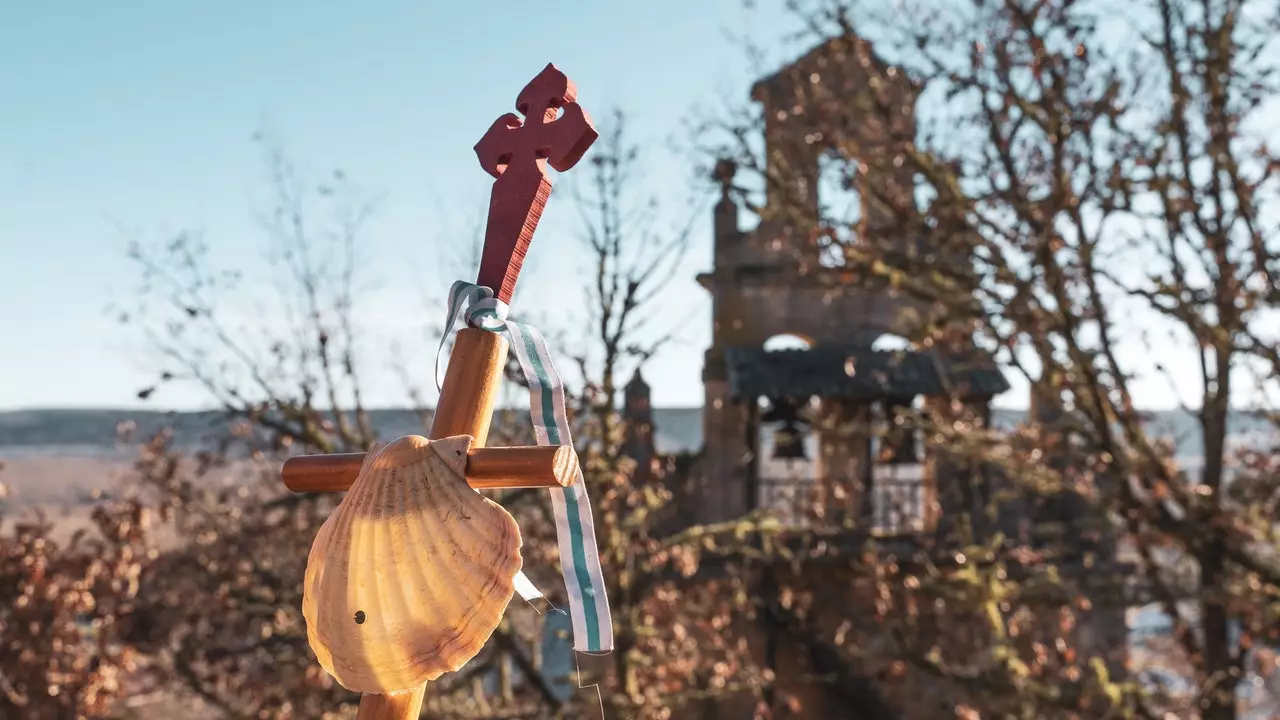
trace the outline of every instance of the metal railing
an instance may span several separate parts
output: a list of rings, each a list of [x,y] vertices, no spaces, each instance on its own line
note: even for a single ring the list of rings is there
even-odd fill
[[[874,468],[870,492],[863,492],[865,481],[860,479],[799,477],[764,477],[759,479],[758,507],[771,511],[785,524],[798,528],[813,529],[828,527],[860,527],[877,535],[891,536],[923,533],[927,527],[927,515],[930,504],[922,464],[882,465]]]

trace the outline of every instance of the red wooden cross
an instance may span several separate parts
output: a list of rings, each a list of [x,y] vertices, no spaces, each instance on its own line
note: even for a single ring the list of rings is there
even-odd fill
[[[519,94],[515,108],[525,116],[524,123],[515,113],[507,113],[496,120],[475,147],[482,168],[497,179],[493,185],[483,254],[477,284],[492,288],[500,300],[509,302],[533,234],[549,196],[551,184],[546,172],[546,164],[561,172],[573,167],[597,138],[598,134],[584,109],[576,103],[576,87],[554,64],[548,64]]]

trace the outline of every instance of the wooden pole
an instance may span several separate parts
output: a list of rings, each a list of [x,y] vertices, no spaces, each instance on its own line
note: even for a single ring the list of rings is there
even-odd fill
[[[473,448],[482,447],[487,440],[491,417],[496,401],[508,352],[508,342],[502,335],[475,328],[465,328],[458,333],[445,376],[438,405],[429,437],[435,439],[459,435],[471,435],[474,439]],[[364,694],[361,699],[357,720],[415,720],[420,716],[426,685],[395,695]]]
[[[561,71],[549,63],[519,94],[515,106],[524,119],[510,112],[498,118],[474,147],[482,168],[494,177],[484,249],[476,284],[493,289],[498,300],[509,303],[533,234],[552,187],[547,167],[563,172],[572,168],[599,136],[586,112],[576,101],[576,87]],[[509,487],[513,477],[525,480],[520,486],[550,486],[576,474],[576,457],[568,447],[569,460],[558,450],[549,454],[513,454],[510,450],[481,459],[509,348],[502,335],[470,327],[459,332],[453,349],[429,438],[433,439],[470,434],[475,452],[468,457],[467,479],[474,487]],[[365,694],[361,699],[357,720],[416,720],[420,715],[426,685],[397,695]],[[291,471],[293,490],[326,486],[341,490],[351,458],[332,460],[294,459]],[[306,478],[308,466],[324,477]]]

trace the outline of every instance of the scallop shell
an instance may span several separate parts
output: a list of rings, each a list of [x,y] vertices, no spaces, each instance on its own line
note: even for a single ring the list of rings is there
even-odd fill
[[[497,626],[514,591],[514,577],[522,566],[520,532],[512,515],[468,486],[462,474],[472,439],[467,435],[433,441],[408,435],[369,455],[349,492],[319,530],[308,557],[302,605],[310,645],[324,668],[350,691],[389,694],[408,690],[461,667],[478,653]]]

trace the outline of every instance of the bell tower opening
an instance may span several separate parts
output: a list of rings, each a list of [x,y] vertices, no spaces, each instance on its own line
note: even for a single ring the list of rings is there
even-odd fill
[[[818,439],[809,419],[810,402],[808,398],[760,396],[757,400],[759,419],[755,432],[755,445],[758,454],[759,496],[756,501],[758,507],[767,508],[777,513],[782,520],[791,524],[802,524],[807,514],[806,509],[811,500],[810,480],[814,476]],[[805,352],[814,344],[802,335],[781,332],[765,340],[760,347],[767,353]]]
[[[762,346],[765,351],[769,352],[785,350],[806,350],[812,348],[812,342],[803,336],[789,333],[782,333],[772,336],[765,340]]]
[[[802,526],[811,516],[815,498],[817,464],[815,460],[819,452],[819,437],[812,423],[813,402],[806,398],[761,398],[757,400],[759,419],[755,432],[758,456],[757,465],[759,496],[756,501],[758,507],[773,511],[785,524]]]
[[[908,351],[912,350],[912,346],[911,342],[902,336],[890,333],[884,333],[880,335],[871,343],[870,348],[874,351]]]
[[[860,163],[847,158],[841,153],[833,149],[822,153],[818,158],[818,218],[820,227],[819,250],[819,262],[822,267],[839,268],[845,265],[845,249],[858,241],[864,230],[864,202],[861,185]]]

